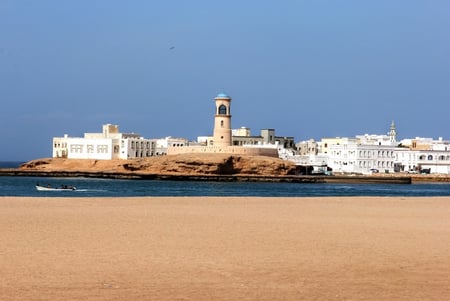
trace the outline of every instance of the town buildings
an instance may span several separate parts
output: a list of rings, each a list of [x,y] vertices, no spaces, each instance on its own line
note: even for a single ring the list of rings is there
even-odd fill
[[[53,158],[84,159],[96,159],[100,160],[123,159],[131,159],[163,155],[167,154],[167,148],[170,146],[178,147],[186,145],[188,143],[187,139],[167,137],[162,139],[146,139],[138,134],[132,133],[119,133],[119,125],[105,124],[101,133],[85,133],[83,137],[69,137],[67,134],[62,137],[53,137]]]
[[[423,138],[404,139],[398,142],[396,127],[393,121],[386,135],[370,134],[358,135],[354,137],[341,137],[323,138],[319,141],[312,140],[302,141],[295,144],[294,137],[286,136],[277,136],[274,129],[262,129],[258,135],[252,135],[250,128],[244,127],[232,129],[231,124],[231,97],[221,92],[214,98],[215,104],[213,135],[209,136],[198,137],[197,142],[191,142],[184,138],[178,138],[168,137],[160,139],[148,139],[134,133],[119,133],[119,125],[105,124],[101,133],[85,133],[83,137],[71,137],[67,135],[53,138],[53,157],[58,157],[76,159],[96,159],[100,160],[141,158],[161,155],[187,153],[222,153],[272,156],[295,162],[304,174],[325,173],[345,173],[366,174],[378,172],[385,173],[404,172],[421,173],[419,172],[450,174],[450,141],[441,139]]]
[[[168,154],[195,153],[222,153],[238,155],[260,155],[265,156],[278,157],[278,150],[277,137],[274,136],[275,130],[263,130],[261,137],[254,137],[250,136],[250,130],[246,130],[242,129],[234,132],[245,136],[233,136],[233,131],[231,127],[231,97],[224,93],[220,93],[214,98],[215,104],[215,109],[213,135],[210,137],[202,137],[198,139],[200,145],[192,145],[180,147],[172,147],[168,148]],[[293,144],[293,137],[291,143]]]
[[[387,135],[358,135],[354,137],[345,137],[323,138],[318,142],[310,140],[297,143],[297,155],[290,156],[286,159],[290,160],[301,166],[308,166],[313,171],[332,170],[333,173],[354,173],[358,174],[406,172],[421,173],[435,173],[450,174],[450,142],[442,139],[423,138],[405,139],[397,142],[397,131],[393,121]]]
[[[400,147],[396,151],[396,157],[397,171],[418,172],[450,174],[450,141],[439,138],[437,140],[430,138],[421,138],[417,137],[413,139],[405,139],[400,142]]]

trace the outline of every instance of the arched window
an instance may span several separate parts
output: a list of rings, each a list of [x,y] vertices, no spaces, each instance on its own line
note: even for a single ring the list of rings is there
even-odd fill
[[[223,127],[224,123],[224,121],[222,119],[220,122],[220,126]]]
[[[428,160],[433,160],[433,156],[431,155],[429,155],[428,158]]]
[[[224,105],[220,105],[218,110],[218,114],[221,115],[226,115],[227,113],[227,107]]]

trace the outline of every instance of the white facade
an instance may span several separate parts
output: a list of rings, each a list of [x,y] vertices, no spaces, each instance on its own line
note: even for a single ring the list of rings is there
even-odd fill
[[[174,138],[169,136],[164,138],[156,140],[156,154],[159,155],[165,155],[168,153],[168,149],[170,148],[174,148],[187,146],[190,144],[188,140],[189,139],[181,138]]]
[[[370,145],[396,146],[398,144],[395,140],[393,141],[391,137],[388,135],[372,135],[367,134],[363,135],[357,135],[356,138],[361,144]]]
[[[301,156],[294,156],[286,159],[294,162],[299,165],[314,165],[321,161],[326,161],[326,163],[334,172],[355,173],[361,173],[366,174],[376,170],[380,172],[422,172],[426,171],[433,174],[450,174],[450,142],[440,138],[436,140],[429,138],[404,139],[400,143],[403,147],[396,147],[397,142],[385,135],[364,135],[353,138],[324,138],[319,144],[319,152],[317,156],[313,154],[317,151],[304,143],[305,149],[305,153]],[[319,160],[313,157],[322,158]]]
[[[145,139],[136,133],[128,134],[120,133],[117,125],[107,124],[103,126],[103,133],[85,133],[83,138],[79,137],[70,137],[66,135],[63,137],[53,137],[53,157],[59,157],[73,159],[96,159],[100,160],[125,159],[148,157],[156,155],[156,139]]]
[[[358,138],[342,138],[341,143],[330,145],[328,153],[328,166],[332,168],[333,172],[356,173],[369,173],[374,170],[382,172],[394,172],[395,162],[395,153],[396,147],[387,145],[380,145],[360,144]]]
[[[406,148],[404,149],[400,149],[396,151],[396,162],[399,167],[399,171],[414,172],[419,172],[423,170],[429,170],[429,173],[450,174],[450,151],[428,150],[411,150]]]

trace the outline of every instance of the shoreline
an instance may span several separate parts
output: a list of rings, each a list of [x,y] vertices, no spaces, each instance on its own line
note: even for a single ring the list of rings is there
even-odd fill
[[[75,177],[98,178],[121,179],[152,180],[194,181],[238,182],[280,182],[303,183],[345,183],[394,184],[411,184],[414,178],[409,176],[387,175],[382,176],[366,175],[333,175],[329,176],[321,175],[276,175],[272,176],[268,175],[255,175],[235,174],[227,175],[173,174],[154,174],[135,172],[104,172],[94,171],[90,172],[86,171],[40,171],[13,169],[0,169],[0,176],[15,176],[19,177],[23,176],[36,177]],[[450,178],[445,178],[445,182],[450,182]]]
[[[444,300],[450,298],[450,291],[446,279],[450,278],[450,263],[448,239],[450,232],[450,197],[195,197],[57,198],[35,197],[0,197],[0,234],[2,245],[0,261],[3,279],[0,285],[4,300],[44,299],[49,300],[121,300],[125,299],[142,300]]]
[[[90,171],[48,171],[26,170],[15,168],[0,168],[0,176],[35,177],[77,177],[96,178],[150,180],[200,181],[251,182],[281,182],[304,183],[342,183],[347,184],[351,183],[388,184],[408,184],[431,183],[450,183],[450,175],[425,175],[419,174],[415,175],[407,174],[398,174],[348,175],[310,175],[306,176],[300,175],[247,175],[243,174],[221,175],[211,174],[213,175],[203,174],[181,174],[177,173],[171,174],[144,173],[140,172]]]
[[[0,169],[0,176],[27,177],[58,177],[65,178],[74,177],[97,178],[120,179],[151,180],[193,181],[237,182],[271,182],[304,183],[363,183],[374,184],[378,183],[383,184],[412,184],[412,177],[404,176],[384,176],[362,175],[334,175],[330,176],[320,175],[303,176],[285,175],[277,175],[273,176],[267,175],[247,175],[243,174],[227,175],[171,174],[154,174],[134,172],[103,172],[95,171],[91,172],[87,171],[40,171],[13,169]]]

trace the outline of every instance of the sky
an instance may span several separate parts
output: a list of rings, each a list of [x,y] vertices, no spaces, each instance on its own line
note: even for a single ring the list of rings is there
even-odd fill
[[[138,133],[147,138],[180,137],[196,140],[197,136],[212,135],[215,108],[214,97],[221,92],[231,96],[232,128],[249,127],[253,135],[258,135],[261,129],[274,128],[277,136],[292,136],[297,142],[313,138],[319,140],[323,137],[351,137],[361,134],[386,134],[392,121],[396,124],[399,139],[421,137],[450,139],[450,0],[307,1],[303,0],[270,1],[266,0],[191,1],[153,1],[79,0],[75,1],[43,0],[1,0],[0,8],[0,161],[29,160],[52,156],[52,138],[65,135],[82,137],[85,132],[100,132],[104,123],[118,124],[122,133]]]

